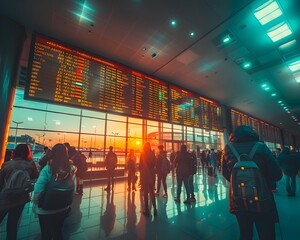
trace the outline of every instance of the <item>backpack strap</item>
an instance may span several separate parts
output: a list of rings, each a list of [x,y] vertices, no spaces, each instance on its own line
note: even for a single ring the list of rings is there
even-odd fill
[[[255,144],[251,150],[249,154],[249,158],[252,160],[256,151],[257,151],[257,149],[260,144],[260,142],[259,142],[255,143]],[[237,159],[239,161],[240,161],[239,156],[240,158],[240,154],[237,152],[232,143],[229,142],[227,145],[229,146],[232,152]]]
[[[251,150],[249,154],[249,158],[252,160],[257,149],[260,144],[260,142],[259,142],[255,143],[255,144]]]
[[[229,142],[227,145],[228,145],[234,155],[237,159],[239,161],[240,161],[238,152],[236,150],[232,144],[232,143]]]

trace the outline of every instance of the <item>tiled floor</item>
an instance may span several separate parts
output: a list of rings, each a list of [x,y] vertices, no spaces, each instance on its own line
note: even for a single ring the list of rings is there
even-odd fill
[[[141,198],[140,191],[132,192],[126,192],[126,180],[121,180],[116,183],[114,192],[107,194],[104,190],[104,184],[93,184],[85,183],[84,193],[83,196],[75,196],[70,217],[67,218],[64,227],[65,238],[74,240],[95,239],[126,239],[130,240],[137,239],[212,239],[233,240],[239,238],[239,232],[235,217],[228,212],[228,183],[220,176],[213,178],[201,173],[196,175],[195,179],[196,203],[188,206],[182,204],[176,204],[173,199],[176,189],[176,181],[169,175],[167,179],[168,189],[168,198],[166,199],[160,196],[156,199],[158,207],[158,215],[155,219],[153,214],[149,217],[145,217],[141,212]],[[297,178],[298,189],[296,197],[288,197],[285,191],[283,179],[278,184],[278,191],[275,196],[280,217],[280,226],[276,224],[276,231],[277,239],[293,240],[299,239],[300,233],[299,221],[300,215],[300,198],[299,179]],[[39,227],[38,220],[31,211],[32,204],[27,204],[24,210],[21,221],[18,234],[18,239],[40,239]],[[0,226],[0,240],[5,239],[5,220]],[[184,193],[181,194],[181,201],[185,198]],[[254,239],[257,239],[256,232]]]

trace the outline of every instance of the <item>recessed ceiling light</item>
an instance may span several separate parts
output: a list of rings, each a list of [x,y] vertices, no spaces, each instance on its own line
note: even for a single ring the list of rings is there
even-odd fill
[[[289,64],[288,66],[292,72],[294,72],[300,70],[300,60],[296,60],[298,61],[295,61]]]
[[[249,62],[245,62],[243,65],[244,70],[245,69],[249,69],[251,67],[251,63]]]
[[[268,91],[269,89],[270,91],[270,87],[265,87],[264,89]]]
[[[34,119],[31,117],[26,118],[29,120],[27,121],[32,121]]]
[[[271,0],[262,5],[256,9],[255,10],[254,14],[261,24],[264,25],[269,22],[278,17],[282,15],[282,12],[277,2],[272,0]]]
[[[271,39],[274,42],[278,41],[292,34],[292,32],[288,25],[285,23],[283,22],[270,29],[267,33],[268,35]]]
[[[279,105],[284,106],[284,104],[282,103]]]
[[[267,84],[262,84],[262,86],[263,88],[267,86]]]
[[[281,99],[280,101],[279,99],[278,103],[282,103]]]
[[[276,93],[272,93],[271,96],[274,96],[272,97],[276,96]]]
[[[282,50],[290,47],[296,43],[296,40],[295,39],[279,46],[279,50],[280,48]]]
[[[175,20],[171,20],[171,25],[174,26],[176,25],[176,21]]]
[[[225,36],[222,40],[223,43],[229,43],[231,40],[231,38],[229,34]]]
[[[190,36],[194,37],[193,36],[196,34],[194,32],[190,32]]]

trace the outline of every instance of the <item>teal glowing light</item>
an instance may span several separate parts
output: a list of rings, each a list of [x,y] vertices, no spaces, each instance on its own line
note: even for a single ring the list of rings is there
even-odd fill
[[[294,72],[300,70],[300,60],[296,60],[298,61],[295,61],[289,64],[288,66],[292,72]]]
[[[243,65],[244,70],[245,69],[249,69],[251,67],[251,63],[249,62],[245,62]]]
[[[172,26],[176,26],[176,21],[175,20],[171,20],[171,24]]]
[[[222,40],[223,43],[227,43],[231,41],[231,39],[229,35],[226,35]]]
[[[159,99],[160,101],[163,100],[163,96],[161,91],[159,91]]]
[[[264,88],[266,91],[270,90],[270,87],[266,87]]]
[[[196,34],[194,32],[190,32],[190,36],[192,37]]]
[[[272,93],[271,96],[274,96],[272,97],[276,96],[276,93]]]
[[[282,103],[281,99],[279,102],[278,100],[278,103]]]
[[[267,87],[267,84],[262,84],[263,89],[264,88]]]

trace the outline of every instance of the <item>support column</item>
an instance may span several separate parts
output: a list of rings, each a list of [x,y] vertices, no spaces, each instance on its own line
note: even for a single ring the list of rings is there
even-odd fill
[[[230,134],[232,133],[232,123],[231,114],[231,110],[228,106],[222,105],[223,121],[223,129],[224,133],[223,135],[224,141],[224,145],[226,145],[228,143]]]
[[[19,62],[22,50],[23,44],[26,38],[26,33],[24,27],[20,25],[12,20],[4,16],[0,16],[0,35],[1,33],[0,42],[0,167],[4,160],[5,152],[7,144],[9,128],[11,117],[13,104],[16,85]]]

